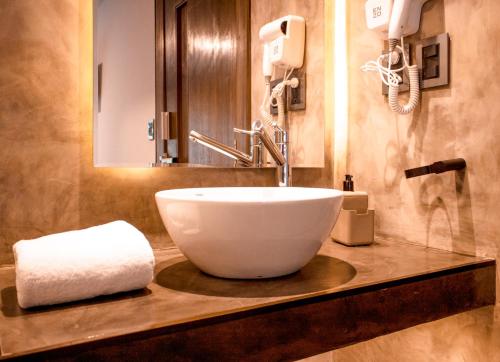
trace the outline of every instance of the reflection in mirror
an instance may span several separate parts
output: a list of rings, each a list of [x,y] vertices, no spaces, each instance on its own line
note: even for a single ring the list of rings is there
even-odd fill
[[[237,142],[240,150],[248,152],[248,140],[243,136],[234,134],[233,128],[249,129],[250,125],[249,38],[250,0],[165,0],[165,59],[166,109],[169,114],[175,113],[174,122],[169,124],[169,140],[177,140],[177,150],[174,154],[176,162],[231,167],[235,164],[233,160],[189,140],[189,131],[194,130],[230,146]],[[167,153],[167,161],[172,156],[166,146],[157,153]]]
[[[155,162],[155,145],[154,138],[148,135],[148,121],[151,126],[155,115],[155,25],[154,0],[94,0],[94,165],[99,166],[148,166]]]
[[[194,131],[247,154],[251,152],[251,138],[243,132],[235,133],[232,129],[250,130],[253,121],[260,119],[265,122],[260,108],[265,94],[269,94],[263,71],[263,44],[259,36],[259,29],[265,24],[289,15],[305,18],[305,46],[302,66],[292,74],[300,79],[302,87],[284,94],[286,128],[289,132],[289,150],[291,165],[295,167],[324,167],[324,47],[323,0],[304,2],[300,0],[143,0],[94,0],[94,165],[99,166],[172,166],[176,165],[234,167],[234,160],[189,139],[190,132]],[[283,76],[284,69],[275,69],[271,87],[275,87]],[[263,166],[274,165],[273,158],[264,152]],[[237,164],[242,167],[255,167],[255,163]],[[280,26],[281,31],[286,35],[287,27]],[[274,130],[269,127],[268,132],[273,138]]]

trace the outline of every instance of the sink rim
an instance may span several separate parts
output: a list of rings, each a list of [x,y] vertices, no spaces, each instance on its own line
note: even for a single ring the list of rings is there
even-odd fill
[[[184,202],[209,203],[219,203],[228,204],[232,203],[243,204],[275,204],[301,202],[313,201],[341,197],[343,196],[343,192],[337,189],[329,188],[303,187],[259,187],[261,186],[254,187],[229,186],[225,187],[206,187],[184,188],[178,188],[159,191],[155,193],[155,198],[183,201]],[[220,198],[223,192],[228,190],[235,191],[240,190],[246,193],[240,195],[234,194],[229,197]],[[275,193],[274,198],[265,198],[264,194],[258,195],[257,192],[267,191],[271,193]],[[254,192],[258,198],[249,197],[248,191]],[[292,194],[294,190],[301,193]],[[200,195],[201,192],[207,192],[207,194]]]

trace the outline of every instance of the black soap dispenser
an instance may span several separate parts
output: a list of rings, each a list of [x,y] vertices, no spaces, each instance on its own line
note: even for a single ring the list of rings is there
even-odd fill
[[[343,191],[354,191],[354,183],[352,179],[354,177],[351,175],[347,174],[345,175],[345,179],[343,182]]]

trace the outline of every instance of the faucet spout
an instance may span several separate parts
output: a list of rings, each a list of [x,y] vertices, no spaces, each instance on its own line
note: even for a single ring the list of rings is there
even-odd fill
[[[274,127],[274,131],[275,141],[270,137],[261,121],[255,121],[252,125],[252,130],[244,130],[235,128],[233,132],[250,135],[251,154],[249,155],[235,148],[226,145],[210,137],[201,134],[193,130],[190,132],[189,139],[194,142],[201,144],[205,146],[237,161],[247,167],[251,166],[262,167],[263,163],[262,150],[262,145],[266,148],[277,165],[277,177],[279,186],[291,186],[291,170],[288,160],[288,136],[286,131],[278,127]]]
[[[189,139],[194,142],[201,144],[224,155],[240,162],[245,166],[249,166],[253,164],[252,157],[236,149],[226,145],[210,137],[201,134],[193,130],[190,132]]]

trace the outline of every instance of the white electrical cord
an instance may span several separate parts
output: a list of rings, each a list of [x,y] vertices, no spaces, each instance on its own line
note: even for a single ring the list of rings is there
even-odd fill
[[[409,65],[404,50],[404,41],[401,37],[401,46],[397,45],[397,40],[391,39],[389,46],[389,53],[379,56],[376,61],[369,61],[360,68],[364,71],[377,71],[383,83],[389,87],[388,100],[390,109],[395,112],[401,114],[407,114],[413,111],[418,104],[420,95],[419,81],[419,74],[417,65]],[[407,69],[409,74],[410,88],[410,96],[408,102],[402,106],[399,102],[399,84],[402,80],[400,76],[396,73],[406,70]],[[398,51],[403,56],[403,67],[396,69],[391,69],[392,63],[393,51]],[[387,62],[387,66],[382,65],[385,60]]]
[[[265,92],[263,100],[261,105],[259,109],[262,119],[263,120],[265,125],[272,127],[274,122],[273,116],[269,113],[269,109],[270,105],[269,101],[270,89],[270,85],[271,77],[267,76],[265,78]]]
[[[283,77],[283,81],[279,82],[270,92],[270,77],[266,77],[265,81],[266,85],[264,98],[260,108],[261,115],[265,123],[270,127],[275,128],[277,127],[284,128],[285,118],[285,107],[283,97],[284,90],[288,84],[294,87],[298,86],[298,80],[295,78],[288,80],[294,69],[286,69]],[[278,115],[277,120],[268,112],[271,104],[278,107]],[[274,67],[273,69],[273,76],[274,74]]]

